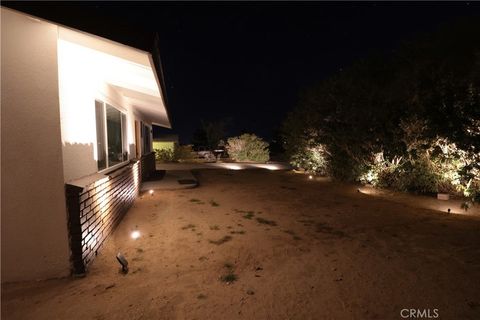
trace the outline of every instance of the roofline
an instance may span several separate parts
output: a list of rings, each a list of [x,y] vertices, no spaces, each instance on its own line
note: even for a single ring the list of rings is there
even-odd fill
[[[162,65],[158,47],[157,47],[156,41],[158,37],[157,34],[154,40],[154,44],[153,49],[157,49],[157,53],[159,61],[159,69],[158,71],[151,52],[143,50],[100,36],[84,31],[77,29],[36,16],[14,9],[0,5],[1,10],[7,10],[26,16],[31,19],[48,23],[73,31],[78,32],[84,35],[90,36],[106,42],[125,47],[147,55],[158,86],[161,94],[169,126],[165,128],[172,129],[171,122],[167,100],[166,87],[164,82],[164,78]],[[160,73],[160,77],[158,77],[158,73]],[[161,125],[159,126],[166,127]]]
[[[170,114],[168,104],[167,92],[166,87],[163,67],[160,53],[159,44],[159,38],[157,33],[155,33],[153,47],[154,52],[156,57],[158,57],[158,68],[157,68],[153,54],[149,53],[149,58],[151,59],[151,63],[153,63],[155,76],[161,90],[164,103],[165,110],[168,122],[169,122],[170,126],[166,128],[172,129]]]

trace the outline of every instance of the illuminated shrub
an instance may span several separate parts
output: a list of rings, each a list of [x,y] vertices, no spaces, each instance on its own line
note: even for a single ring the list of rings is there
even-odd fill
[[[229,138],[227,142],[226,148],[229,155],[233,160],[238,161],[267,162],[269,159],[269,150],[268,148],[269,144],[262,139],[253,134],[242,134],[241,136]]]
[[[327,172],[327,152],[325,146],[321,145],[314,146],[303,146],[302,148],[298,148],[295,153],[292,154],[290,158],[290,164],[294,167],[298,169],[304,169],[306,172],[319,174],[324,176]]]
[[[423,130],[424,125],[416,121],[412,121],[404,128],[406,137],[403,138],[407,151],[404,157],[395,156],[391,161],[385,159],[383,151],[374,155],[367,172],[360,177],[361,182],[384,188],[390,188],[402,191],[410,191],[424,193],[440,192],[453,194],[458,193],[470,198],[479,200],[480,175],[475,165],[478,161],[475,156],[457,148],[455,144],[444,138],[434,138],[428,139],[418,132]]]
[[[442,180],[441,176],[437,171],[432,161],[428,157],[424,156],[412,161],[405,163],[405,168],[398,182],[404,190],[409,191],[424,193],[429,193],[438,192],[438,186]]]
[[[473,203],[479,203],[480,201],[480,179],[478,175],[477,174],[477,178],[475,180],[473,179],[469,180],[469,181],[464,189],[463,194],[468,198],[470,198]]]
[[[155,157],[157,161],[164,162],[173,162],[174,160],[174,151],[170,149],[155,149]]]
[[[191,145],[186,145],[182,146],[177,144],[175,144],[173,149],[155,149],[155,157],[157,161],[162,162],[177,162],[180,160],[188,160],[193,158],[193,151]]]
[[[377,186],[386,188],[395,186],[400,178],[402,170],[401,169],[402,157],[395,157],[390,161],[385,158],[383,152],[379,152],[374,155],[371,163],[367,171],[360,176],[360,181],[363,183],[368,183]],[[398,189],[398,186],[394,187]]]

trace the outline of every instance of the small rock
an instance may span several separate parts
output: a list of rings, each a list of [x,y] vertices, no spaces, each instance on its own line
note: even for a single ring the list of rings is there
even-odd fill
[[[247,294],[249,295],[253,295],[256,293],[252,290],[247,290]]]

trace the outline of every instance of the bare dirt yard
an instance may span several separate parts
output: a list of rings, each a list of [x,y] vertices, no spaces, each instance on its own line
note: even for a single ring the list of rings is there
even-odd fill
[[[358,192],[356,186],[338,184],[323,180],[309,180],[303,175],[262,170],[233,171],[221,170],[198,171],[199,188],[173,191],[160,191],[139,198],[92,264],[87,277],[80,279],[65,279],[3,285],[2,290],[2,319],[401,319],[401,309],[429,310],[432,317],[436,308],[440,319],[480,319],[480,212],[469,210],[470,215],[459,215],[423,208],[414,201],[384,197]],[[123,252],[131,264],[129,274],[121,274],[115,256],[118,251]],[[134,241],[129,234],[137,228],[142,236]]]

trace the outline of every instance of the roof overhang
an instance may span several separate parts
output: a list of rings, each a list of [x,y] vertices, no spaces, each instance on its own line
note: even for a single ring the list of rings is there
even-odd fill
[[[65,55],[69,59],[76,59],[77,63],[89,63],[95,65],[96,77],[115,88],[122,98],[149,122],[167,128],[171,128],[168,112],[165,103],[164,94],[151,54],[147,52],[87,33],[69,28],[59,26],[58,36],[59,40],[59,47],[69,53]]]

